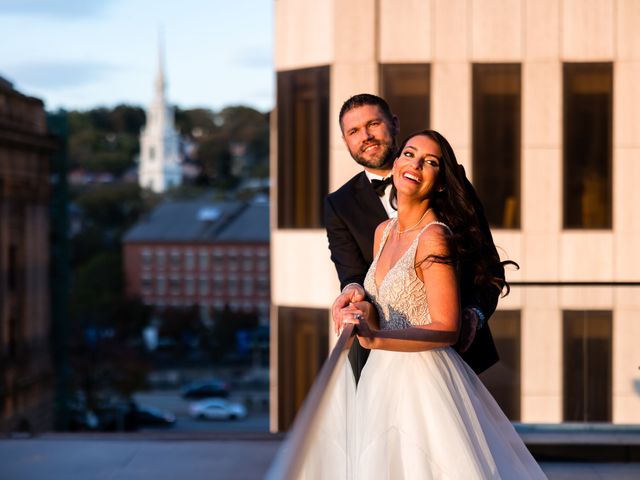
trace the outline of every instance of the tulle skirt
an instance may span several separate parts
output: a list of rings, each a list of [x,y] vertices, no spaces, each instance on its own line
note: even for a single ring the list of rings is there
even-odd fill
[[[323,412],[311,449],[306,457],[301,477],[305,479],[389,479],[531,479],[546,478],[507,418],[477,376],[452,348],[446,347],[419,353],[372,351],[363,370],[357,390],[349,362],[345,361],[328,406]]]

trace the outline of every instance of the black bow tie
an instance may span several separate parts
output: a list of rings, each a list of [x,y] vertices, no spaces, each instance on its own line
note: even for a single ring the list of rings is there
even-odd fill
[[[383,196],[385,192],[386,186],[392,183],[392,177],[391,175],[381,180],[373,179],[372,178],[371,183],[374,189],[378,196]]]

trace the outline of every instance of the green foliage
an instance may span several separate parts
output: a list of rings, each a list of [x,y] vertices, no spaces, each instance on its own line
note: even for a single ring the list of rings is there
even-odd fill
[[[139,149],[139,133],[145,121],[145,113],[141,108],[123,105],[119,105],[113,109],[99,108],[84,112],[76,111],[68,112],[69,135],[68,140],[70,164],[72,168],[80,168],[96,172],[108,172],[117,176],[134,166],[134,159]]]

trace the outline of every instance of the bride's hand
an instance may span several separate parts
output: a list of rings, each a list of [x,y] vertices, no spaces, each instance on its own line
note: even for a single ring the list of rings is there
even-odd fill
[[[364,288],[358,284],[352,283],[346,286],[345,286],[341,294],[337,297],[332,306],[332,317],[334,328],[335,335],[340,335],[343,326],[342,315],[342,310],[346,309],[353,302],[358,302],[364,300],[365,296]]]
[[[354,303],[341,310],[343,323],[350,323],[356,325],[356,332],[359,342],[363,348],[374,348],[375,333],[378,329],[378,321],[377,312],[371,303],[364,301]]]

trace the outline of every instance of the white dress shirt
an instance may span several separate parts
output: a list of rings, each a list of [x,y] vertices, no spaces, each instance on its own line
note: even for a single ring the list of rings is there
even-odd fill
[[[397,215],[397,210],[391,206],[390,201],[391,183],[385,187],[384,196],[379,197],[382,204],[389,218],[395,218]],[[370,182],[372,179],[382,180],[388,177],[384,177],[370,172],[365,169],[365,173]]]

